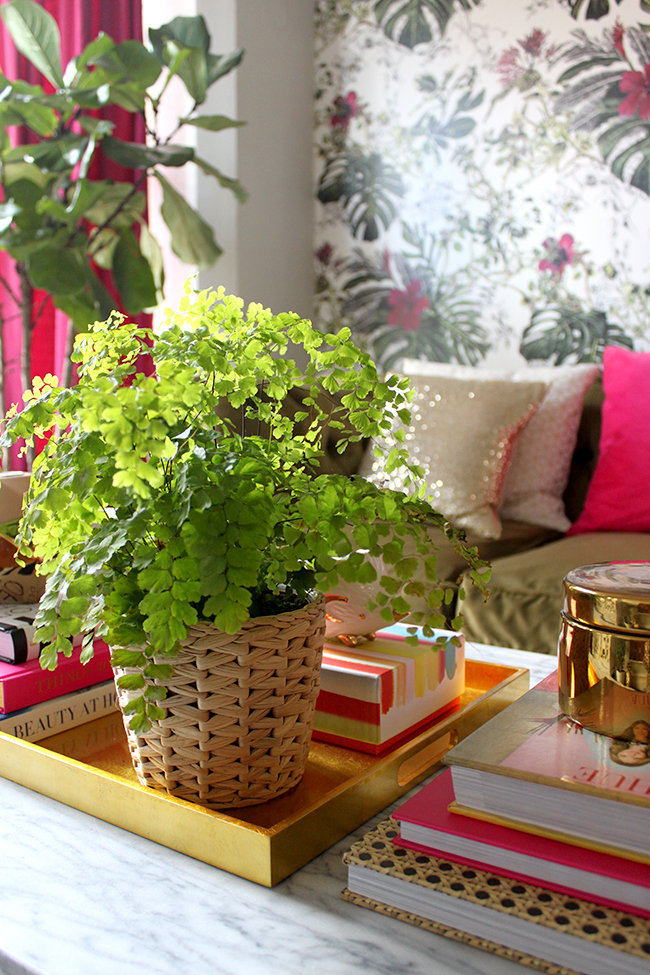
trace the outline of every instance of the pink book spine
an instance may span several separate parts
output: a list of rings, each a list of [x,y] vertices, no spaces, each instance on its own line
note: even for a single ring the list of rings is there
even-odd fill
[[[110,662],[110,649],[102,640],[96,640],[94,646],[94,656],[87,664],[82,665],[79,659],[82,648],[75,648],[70,658],[60,656],[56,670],[42,670],[38,658],[21,665],[0,663],[0,713],[5,714],[56,698],[62,695],[111,679],[113,674]]]

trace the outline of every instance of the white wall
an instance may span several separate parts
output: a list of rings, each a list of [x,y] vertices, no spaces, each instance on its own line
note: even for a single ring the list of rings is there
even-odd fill
[[[196,131],[197,153],[230,176],[237,176],[249,192],[249,200],[241,206],[211,178],[199,173],[195,188],[188,186],[199,212],[216,230],[216,239],[225,252],[213,268],[200,272],[201,287],[223,285],[229,291],[271,307],[274,312],[291,310],[311,318],[313,306],[313,188],[312,163],[313,103],[313,8],[310,0],[182,0],[144,0],[144,16],[149,25],[157,26],[178,15],[203,14],[212,37],[212,50],[221,54],[242,46],[246,51],[242,65],[212,88],[201,114],[228,114],[248,122],[242,129],[216,133]],[[167,258],[169,285],[166,291],[166,304],[174,304],[180,284],[191,270],[181,264],[179,269]]]

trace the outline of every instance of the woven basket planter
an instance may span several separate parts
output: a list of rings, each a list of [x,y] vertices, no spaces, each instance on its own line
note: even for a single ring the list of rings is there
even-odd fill
[[[129,730],[127,715],[124,720],[133,762],[140,783],[213,808],[238,807],[262,803],[284,793],[296,785],[303,774],[310,743],[319,682],[325,620],[324,602],[320,600],[294,612],[249,620],[236,635],[228,635],[206,622],[191,627],[181,653],[173,660],[156,658],[157,663],[174,663],[174,676],[168,681],[155,681],[168,688],[168,697],[160,703],[167,715],[142,735]],[[121,708],[134,697],[134,692],[117,689]],[[135,669],[115,669],[116,678]]]

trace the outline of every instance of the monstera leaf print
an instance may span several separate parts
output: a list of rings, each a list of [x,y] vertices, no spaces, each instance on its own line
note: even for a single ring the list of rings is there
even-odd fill
[[[392,197],[401,197],[405,193],[401,178],[395,169],[384,162],[378,152],[367,155],[354,151],[343,151],[329,159],[319,181],[318,200],[324,204],[341,201],[346,219],[354,236],[362,235],[363,240],[374,241],[379,235],[379,224],[387,229],[396,216],[396,207]]]
[[[358,250],[345,267],[343,314],[355,335],[366,338],[374,358],[384,368],[393,368],[401,358],[406,357],[442,362],[454,362],[476,365],[484,356],[489,347],[487,333],[479,323],[480,309],[470,289],[459,285],[446,278],[435,278],[426,268],[416,267],[400,255],[393,255],[392,262],[398,272],[397,278],[391,274],[386,256],[374,261]]]
[[[593,308],[586,311],[578,307],[573,307],[568,303],[562,303],[535,310],[531,316],[530,324],[524,331],[520,348],[521,354],[528,360],[543,360],[559,365],[568,360],[578,363],[595,362],[601,361],[604,347],[610,344],[633,349],[633,341],[619,325],[608,322],[606,314]]]
[[[484,358],[489,346],[487,333],[478,321],[480,313],[475,298],[468,289],[456,289],[450,294],[439,293],[429,298],[430,306],[422,314],[419,329],[411,332],[388,327],[378,332],[373,342],[373,352],[377,361],[386,369],[395,368],[399,360],[405,357],[430,361],[476,365]],[[425,295],[430,295],[429,289],[425,288]]]
[[[650,120],[643,109],[629,111],[626,104],[635,85],[640,91],[645,84],[645,71],[630,71],[630,63],[623,55],[622,33],[618,40],[600,45],[580,34],[581,42],[566,52],[565,57],[576,62],[562,74],[558,81],[567,87],[555,100],[554,109],[557,114],[571,113],[571,128],[597,133],[597,144],[603,158],[616,177],[650,195]],[[650,65],[650,40],[642,29],[631,27],[625,31],[625,37],[642,68]]]
[[[588,0],[585,16],[587,20],[597,20],[607,15],[610,10],[610,4],[609,0]],[[569,0],[572,18],[577,19],[584,5],[585,0]],[[617,6],[623,0],[616,0]]]
[[[385,35],[412,50],[419,43],[427,43],[432,40],[433,35],[430,24],[430,17],[436,20],[441,36],[444,32],[456,6],[468,11],[480,4],[481,0],[375,0],[374,11],[377,21],[383,28]]]

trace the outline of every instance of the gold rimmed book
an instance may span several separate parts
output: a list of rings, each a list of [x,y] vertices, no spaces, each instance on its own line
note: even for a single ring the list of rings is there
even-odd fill
[[[451,810],[518,829],[650,864],[650,725],[638,721],[639,727],[629,733],[639,740],[617,741],[591,732],[564,715],[558,705],[557,674],[552,674],[513,704],[447,753],[444,760],[451,768],[456,801]]]

